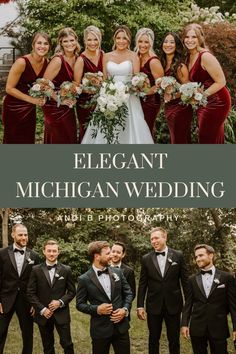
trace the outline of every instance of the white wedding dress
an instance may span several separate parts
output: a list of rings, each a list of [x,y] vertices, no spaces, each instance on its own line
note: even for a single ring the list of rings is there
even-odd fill
[[[154,142],[147,124],[144,118],[144,116],[139,98],[131,94],[127,104],[128,108],[128,115],[126,119],[126,125],[124,130],[121,129],[119,135],[118,139],[120,144],[153,144]],[[129,80],[132,74],[132,63],[129,59],[118,64],[112,61],[107,61],[107,70],[108,76],[113,76],[115,81],[121,81],[125,83]],[[93,130],[91,125],[89,125],[86,131],[83,139],[81,143],[84,144],[107,144],[107,141],[102,134],[99,130],[95,139],[91,135]]]

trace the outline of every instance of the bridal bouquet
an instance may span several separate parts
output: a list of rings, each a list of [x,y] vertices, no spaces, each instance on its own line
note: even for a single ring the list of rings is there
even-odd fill
[[[92,126],[92,138],[96,138],[99,129],[106,139],[108,144],[115,143],[119,143],[118,139],[120,131],[125,129],[126,119],[128,112],[127,104],[129,97],[128,88],[124,83],[120,82],[115,82],[112,77],[103,82],[97,100],[97,106],[92,114],[92,118],[89,124]]]
[[[194,82],[190,82],[185,84],[181,85],[179,90],[181,94],[181,100],[184,105],[190,105],[195,109],[196,109],[200,106],[206,106],[207,104],[207,99],[205,95],[203,93],[204,89],[201,85],[200,83]]]
[[[71,101],[71,105],[68,107],[72,108],[75,104],[76,102],[76,98],[81,94],[82,90],[82,89],[81,85],[78,86],[75,82],[65,81],[60,86],[60,88],[57,94],[57,105],[59,106],[65,102],[66,100],[70,100]]]
[[[159,94],[164,96],[164,101],[167,102],[175,98],[175,94],[179,92],[179,90],[180,86],[181,86],[173,76],[163,76],[163,77],[156,79],[155,83],[158,88],[157,91]]]
[[[151,88],[150,83],[148,76],[144,73],[143,72],[139,72],[139,73],[133,75],[131,79],[130,86],[130,93],[132,93],[140,97],[144,97],[150,89]]]
[[[53,93],[55,88],[53,83],[48,79],[42,78],[38,78],[31,88],[30,87],[29,94],[30,96],[38,98],[49,98],[51,97]]]
[[[82,86],[83,92],[90,94],[96,94],[99,90],[103,81],[103,73],[100,71],[96,72],[98,73],[87,72],[85,73],[83,78],[82,81]]]

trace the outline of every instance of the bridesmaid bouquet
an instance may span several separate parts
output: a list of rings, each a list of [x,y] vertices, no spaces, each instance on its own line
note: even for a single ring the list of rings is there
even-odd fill
[[[119,143],[118,139],[120,130],[124,130],[125,128],[128,111],[127,103],[129,98],[128,87],[124,83],[120,82],[115,82],[112,77],[103,82],[97,100],[97,106],[92,114],[92,118],[89,124],[92,126],[92,138],[96,138],[99,129],[106,139],[108,144],[115,143]]]
[[[130,93],[133,94],[134,94],[140,97],[144,97],[150,89],[151,88],[150,83],[148,76],[144,73],[143,72],[139,72],[139,73],[133,75],[131,79],[130,86]]]
[[[181,86],[173,76],[163,76],[163,77],[156,79],[155,83],[158,88],[157,91],[159,94],[164,96],[164,100],[165,102],[169,102],[171,100],[176,98],[175,95],[175,94],[179,92],[179,90],[180,86]]]
[[[42,78],[38,78],[31,88],[30,87],[29,94],[31,96],[37,98],[51,98],[55,88],[53,83],[48,79]]]
[[[194,108],[192,109],[196,109],[200,106],[206,106],[207,104],[207,99],[205,95],[203,94],[204,90],[203,85],[202,87],[200,83],[194,82],[191,82],[181,85],[179,90],[181,94],[181,98],[182,104],[186,105],[190,105]]]
[[[76,83],[68,81],[64,81],[60,86],[60,88],[58,92],[57,93],[57,105],[58,107],[66,101],[71,101],[71,104],[68,106],[71,108],[75,105],[76,101],[76,98],[81,94],[82,90],[82,88],[80,84],[79,87]]]
[[[85,73],[83,78],[82,81],[82,86],[83,92],[90,94],[96,94],[99,90],[103,81],[103,73],[100,71],[96,73],[89,72]]]

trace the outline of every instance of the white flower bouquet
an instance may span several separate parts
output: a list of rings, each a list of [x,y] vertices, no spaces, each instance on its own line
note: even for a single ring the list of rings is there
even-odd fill
[[[163,95],[164,99],[165,102],[169,102],[171,100],[175,98],[175,94],[179,92],[180,85],[175,78],[176,77],[170,76],[163,76],[163,77],[156,79],[155,83],[158,88],[157,91],[160,95]]]
[[[144,73],[143,72],[139,72],[139,73],[134,74],[131,79],[131,82],[129,83],[130,93],[134,94],[140,97],[144,97],[150,89],[151,88],[150,83],[148,76]]]
[[[119,143],[119,139],[118,141],[120,131],[125,129],[126,118],[128,113],[127,102],[129,98],[128,88],[124,83],[120,82],[115,82],[112,77],[103,82],[97,100],[97,105],[94,111],[91,116],[91,120],[89,124],[93,127],[92,133],[92,137],[96,138],[99,129],[104,135],[105,140],[106,139],[108,144],[115,143]]]
[[[32,97],[39,98],[50,98],[52,95],[54,91],[55,87],[53,83],[53,82],[48,79],[42,78],[38,78],[33,84],[29,91],[29,95]]]
[[[203,85],[202,87],[200,83],[194,82],[191,82],[181,85],[179,90],[181,94],[181,100],[184,105],[190,105],[195,109],[196,109],[201,106],[206,106],[207,104],[207,97],[203,94],[204,90]]]

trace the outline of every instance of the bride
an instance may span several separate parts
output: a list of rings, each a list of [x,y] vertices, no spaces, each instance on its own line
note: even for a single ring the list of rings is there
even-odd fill
[[[131,41],[131,32],[127,26],[123,25],[124,26],[118,26],[115,31],[113,37],[114,42],[113,51],[104,55],[104,61],[103,66],[104,80],[113,75],[115,81],[121,81],[125,83],[130,80],[132,74],[139,72],[140,66],[137,54],[130,50],[129,48]],[[126,119],[126,125],[124,130],[120,131],[118,139],[120,144],[152,144],[154,143],[147,124],[144,118],[144,116],[139,98],[131,94],[127,104],[128,108],[128,115]],[[92,138],[92,133],[93,127],[89,125],[81,144],[106,144],[107,142],[102,133],[99,130],[96,138]]]

